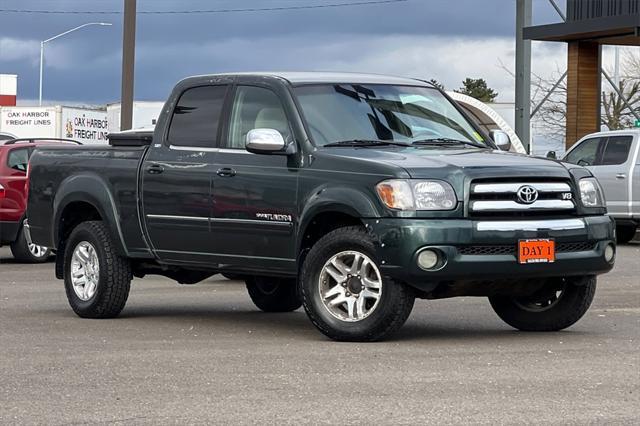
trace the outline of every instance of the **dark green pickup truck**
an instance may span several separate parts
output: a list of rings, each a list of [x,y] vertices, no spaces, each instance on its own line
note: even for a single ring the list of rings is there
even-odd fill
[[[115,317],[125,306],[132,278],[156,273],[190,285],[218,273],[243,278],[253,301],[262,311],[279,312],[304,308],[315,326],[332,339],[359,341],[379,340],[400,327],[411,313],[415,297],[433,299],[461,296],[487,296],[498,315],[515,329],[544,331],[559,330],[574,324],[586,312],[594,296],[597,275],[611,270],[615,256],[614,222],[607,216],[600,186],[587,169],[567,163],[507,153],[508,137],[499,131],[484,134],[447,95],[430,84],[412,79],[348,73],[258,73],[201,76],[184,79],[176,86],[161,113],[155,131],[132,131],[111,135],[110,146],[39,148],[30,160],[29,229],[34,243],[57,249],[56,277],[64,279],[67,296],[74,311],[83,318]]]

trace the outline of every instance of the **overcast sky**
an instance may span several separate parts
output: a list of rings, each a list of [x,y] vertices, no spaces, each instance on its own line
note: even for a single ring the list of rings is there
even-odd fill
[[[500,93],[498,100],[513,101],[513,78],[499,66],[501,62],[513,70],[515,47],[515,0],[409,0],[399,3],[302,10],[164,15],[138,14],[135,86],[135,97],[139,100],[164,100],[175,82],[188,75],[234,71],[269,70],[335,70],[373,72],[439,80],[449,89],[458,88],[465,77],[483,78]],[[58,102],[89,103],[96,104],[118,101],[120,93],[122,14],[45,14],[0,12],[0,73],[19,74],[18,96],[22,104],[38,98],[39,41],[86,22],[102,21],[113,23],[112,27],[89,27],[54,41],[46,45],[44,98]],[[357,2],[361,0],[138,0],[138,11],[213,9],[317,5]],[[123,0],[0,0],[0,9],[75,11],[121,11]],[[533,43],[533,71],[544,74],[566,66],[566,45],[552,43]],[[547,0],[534,0],[534,24],[553,23],[561,20]],[[559,3],[564,10],[564,0]]]

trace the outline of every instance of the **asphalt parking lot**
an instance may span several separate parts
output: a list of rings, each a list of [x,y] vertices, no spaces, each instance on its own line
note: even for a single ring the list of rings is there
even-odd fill
[[[129,301],[120,318],[112,320],[82,320],[68,307],[62,283],[53,278],[53,263],[33,266],[14,264],[7,248],[0,248],[0,424],[171,424],[236,423],[445,424],[476,423],[637,424],[640,412],[640,242],[619,247],[617,265],[613,272],[600,278],[595,304],[580,322],[564,332],[534,334],[513,331],[496,317],[485,299],[468,298],[437,301],[418,301],[407,324],[391,341],[369,344],[337,343],[328,340],[313,328],[302,310],[288,314],[261,314],[251,303],[242,284],[216,277],[196,286],[180,286],[160,277],[134,281]]]

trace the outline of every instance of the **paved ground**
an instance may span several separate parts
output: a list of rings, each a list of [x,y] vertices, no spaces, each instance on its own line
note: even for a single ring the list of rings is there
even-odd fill
[[[0,251],[0,424],[33,423],[49,424],[302,423],[382,424],[455,423],[565,423],[639,424],[640,408],[640,243],[620,247],[616,269],[601,279],[594,305],[582,321],[565,332],[536,334],[515,332],[498,320],[485,299],[466,298],[441,301],[418,301],[409,321],[394,340],[370,345],[329,342],[313,328],[302,311],[289,314],[262,314],[253,307],[241,284],[217,278],[195,286],[178,286],[165,279],[136,280],[127,306],[119,320],[85,320],[77,318],[67,305],[62,283],[53,279],[53,264],[30,266],[13,264],[5,247]]]

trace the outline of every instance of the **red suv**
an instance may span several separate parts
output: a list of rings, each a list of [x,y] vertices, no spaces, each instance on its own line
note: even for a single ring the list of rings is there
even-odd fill
[[[79,142],[67,139],[55,139],[44,138],[40,139],[16,139],[5,141],[0,141],[0,246],[10,244],[11,250],[15,258],[20,261],[34,263],[44,262],[51,254],[51,249],[33,244],[30,240],[29,234],[24,225],[27,201],[26,197],[27,191],[26,185],[28,161],[35,148],[39,146],[47,146],[74,143],[79,144]]]

